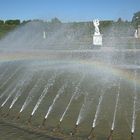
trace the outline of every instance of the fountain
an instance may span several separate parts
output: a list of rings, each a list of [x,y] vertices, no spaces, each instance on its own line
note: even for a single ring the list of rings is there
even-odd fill
[[[45,116],[44,121],[46,121],[46,120],[51,112],[57,100],[61,94],[63,94],[64,91],[67,86],[68,82],[67,81],[63,84],[65,85],[62,85],[62,86],[59,90],[52,103],[49,107],[49,108]],[[32,114],[31,114],[29,119],[28,122],[31,123],[31,119],[34,113],[33,111]],[[43,126],[44,124],[45,122],[43,122]]]
[[[102,35],[100,34],[99,27],[98,27],[100,24],[98,19],[94,19],[96,20],[93,20],[93,24],[95,27],[95,31],[93,37],[93,45],[97,45],[102,46]]]
[[[66,108],[63,113],[59,121],[59,123],[57,127],[58,128],[60,128],[60,126],[69,108],[76,95],[79,94],[80,90],[81,82],[83,81],[84,77],[84,75],[76,86],[73,94],[74,95],[72,95],[70,100],[67,106],[66,107]],[[43,121],[43,123],[44,123],[44,122]]]
[[[15,97],[14,97],[12,102],[11,103],[9,107],[9,110],[12,109],[12,108],[20,96],[21,96],[23,88],[25,87],[26,88],[29,84],[31,81],[33,77],[33,75],[28,75],[27,79],[25,79],[22,81],[22,85],[20,89],[16,92]]]
[[[132,120],[131,133],[131,139],[133,140],[133,138],[135,130],[135,127],[136,123],[135,125],[136,119],[136,115],[137,117],[136,110],[136,104],[138,99],[136,98],[138,98],[137,95],[137,82],[136,84],[137,76],[137,71],[135,68],[134,73],[134,94],[133,99],[134,97],[133,102],[133,107]],[[135,58],[134,64],[135,62],[135,66],[137,64],[137,60]],[[136,48],[134,48],[134,52],[136,56]]]
[[[40,30],[40,24],[35,24],[38,27],[37,34],[33,29],[32,34],[35,34],[35,39],[33,36],[32,40],[26,40],[29,36],[25,34],[26,39],[22,41],[20,38],[17,44],[22,42],[25,47],[32,45],[30,49],[24,48],[20,49],[14,48],[14,51],[8,51],[4,50],[0,56],[2,59],[0,65],[0,103],[1,119],[0,123],[5,123],[21,130],[32,132],[41,136],[46,134],[49,138],[62,139],[71,139],[75,140],[94,139],[95,134],[100,139],[106,139],[110,140],[118,138],[118,140],[124,139],[124,134],[127,136],[131,135],[131,139],[138,138],[139,138],[135,128],[140,126],[136,122],[140,120],[137,114],[137,104],[139,100],[139,68],[140,70],[139,61],[140,58],[139,51],[135,50],[121,50],[117,49],[111,50],[100,49],[90,50],[74,50],[70,48],[64,50],[63,47],[70,47],[69,46],[65,37],[67,27],[66,26],[59,29],[51,36],[47,30],[47,38],[46,36],[46,32],[43,32],[43,39],[42,35],[43,28]],[[102,42],[102,36],[99,30],[99,20],[94,20],[93,23],[95,27],[95,32],[93,38],[93,45],[97,45],[101,46],[105,43]],[[125,119],[131,120],[131,128],[128,133],[124,128],[123,132],[119,132],[119,127],[127,127],[124,121]],[[126,110],[132,118],[126,118],[123,114]],[[63,42],[57,42],[56,40],[64,34]],[[41,47],[50,46],[53,48],[41,49],[36,48],[40,45]],[[27,25],[32,28],[34,23]],[[76,33],[78,37],[83,33],[81,30],[80,35]],[[69,41],[76,36],[70,35],[74,37],[69,38]],[[55,48],[57,45],[63,48]],[[23,26],[20,30],[26,29]],[[12,38],[9,34],[8,39]],[[61,43],[66,43],[63,45],[58,43]],[[11,44],[11,46],[15,46],[15,44]],[[118,109],[120,105],[122,109]],[[28,121],[28,125],[24,122]],[[51,41],[54,41],[53,46]],[[110,130],[107,132],[103,130]],[[131,111],[131,107],[134,109]]]
[[[53,106],[54,106],[56,101],[59,97],[64,91],[64,90],[68,83],[67,82],[65,83],[64,84],[60,89],[58,92],[58,93],[55,97],[51,105],[48,110],[46,116],[45,114],[45,119],[49,118],[48,117],[48,116],[53,108]]]
[[[4,87],[8,82],[9,81],[12,79],[21,68],[17,68],[13,74],[7,79],[6,80],[0,87],[0,89]],[[4,93],[0,95],[0,97],[1,99],[4,95]]]
[[[48,93],[48,89],[52,86],[53,86],[53,85],[55,81],[56,75],[54,74],[55,75],[51,77],[48,81],[47,85],[45,86],[43,91],[36,104],[34,107],[29,119],[28,122],[31,122],[31,119],[38,108],[43,99],[46,95]],[[25,100],[25,102],[26,102],[26,101]],[[20,110],[20,112],[21,112],[21,111]]]
[[[89,135],[88,139],[91,139],[93,136],[94,131],[96,124],[97,119],[99,114],[101,104],[103,99],[104,93],[101,95],[100,94],[99,100],[95,114],[92,126],[92,128]]]
[[[39,86],[39,82],[40,83],[42,79],[42,75],[41,78],[37,79],[36,83],[35,84],[30,91],[25,101],[20,110],[20,113],[24,111],[22,110],[26,110],[25,109],[31,101],[32,99],[33,101],[34,95],[35,97],[34,92],[38,90]]]
[[[120,77],[118,87],[118,91],[116,95],[116,99],[115,108],[114,112],[113,119],[111,127],[110,134],[108,140],[112,140],[112,137],[115,125],[116,118],[116,114],[117,112],[119,99],[120,93],[120,85],[121,79]]]
[[[88,93],[85,95],[84,102],[81,107],[78,117],[76,123],[73,134],[74,135],[77,133],[79,124],[80,124],[83,118],[84,113],[85,115],[86,104],[90,104],[90,102],[89,102],[87,98],[88,98]],[[87,103],[88,101],[89,103]],[[93,100],[92,99],[92,101],[93,101]]]

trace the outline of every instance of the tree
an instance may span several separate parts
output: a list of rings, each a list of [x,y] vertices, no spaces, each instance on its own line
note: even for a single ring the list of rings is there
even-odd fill
[[[117,22],[120,23],[122,23],[124,21],[120,18],[118,18]]]
[[[21,24],[25,24],[31,22],[33,20],[23,20]]]
[[[20,24],[20,20],[16,19],[17,20],[7,20],[6,19],[5,24],[12,25],[19,25]]]
[[[132,19],[132,23],[136,29],[138,26],[139,24],[140,26],[140,11],[139,11],[135,13],[134,14]]]
[[[4,23],[4,21],[2,20],[0,20],[0,25],[3,25]]]
[[[52,19],[51,22],[52,23],[56,24],[60,24],[62,22],[57,18],[56,17]]]

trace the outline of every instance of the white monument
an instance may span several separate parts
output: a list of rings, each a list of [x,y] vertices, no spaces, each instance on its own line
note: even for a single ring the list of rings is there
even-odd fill
[[[136,38],[140,38],[140,26],[139,24],[136,30],[135,29],[134,37]]]
[[[46,39],[46,33],[47,32],[43,31],[43,39]]]
[[[94,19],[96,20],[93,20],[93,24],[95,28],[95,31],[93,37],[93,45],[97,45],[102,46],[102,35],[100,34],[99,27],[98,27],[100,24],[98,19]]]
[[[136,28],[134,35],[135,38],[138,38],[138,30]]]

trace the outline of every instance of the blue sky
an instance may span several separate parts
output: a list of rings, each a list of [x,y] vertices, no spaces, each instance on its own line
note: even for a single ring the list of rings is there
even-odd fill
[[[102,20],[110,19],[112,20],[116,20],[120,17],[126,20],[131,20],[132,17],[134,12],[140,11],[140,0],[0,0],[0,19],[6,20],[7,19],[19,19],[23,20],[32,19],[42,19],[49,20],[54,17],[58,17],[61,20],[65,22],[70,21],[89,21],[95,18],[98,18]]]

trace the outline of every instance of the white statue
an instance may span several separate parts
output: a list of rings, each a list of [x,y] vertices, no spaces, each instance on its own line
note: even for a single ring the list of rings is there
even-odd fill
[[[134,36],[136,38],[138,38],[138,30],[136,28]]]
[[[46,33],[47,32],[43,31],[43,39],[46,39]]]
[[[100,34],[99,27],[98,27],[100,24],[98,19],[94,19],[96,20],[93,20],[93,24],[95,28],[95,31],[93,37],[93,45],[97,45],[102,46],[102,35]]]
[[[93,20],[93,24],[95,28],[94,36],[95,35],[100,35],[99,27],[98,27],[100,24],[98,19],[94,19],[96,20]]]

